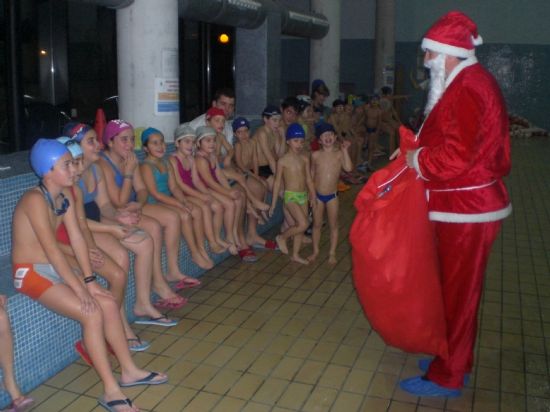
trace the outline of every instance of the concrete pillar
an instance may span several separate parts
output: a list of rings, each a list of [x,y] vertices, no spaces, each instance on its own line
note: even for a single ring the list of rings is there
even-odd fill
[[[167,141],[173,141],[173,131],[179,123],[179,77],[178,54],[178,0],[135,0],[131,6],[117,11],[117,34],[119,117],[130,122],[136,127],[155,127],[163,132]]]
[[[330,99],[326,101],[328,103],[337,98],[340,92],[340,46],[341,36],[340,27],[341,1],[335,0],[311,0],[311,7],[312,11],[323,14],[328,20],[330,27],[326,36],[318,40],[311,40],[310,55],[310,88],[311,82],[315,79],[322,79],[330,90]]]
[[[376,0],[375,31],[374,71],[374,84],[375,92],[379,92],[382,86],[388,86],[394,89],[395,66],[395,0]]]
[[[235,57],[235,81],[236,103],[236,113],[250,117],[259,116],[266,104],[279,104],[280,96],[281,68],[281,22],[280,13],[269,11],[263,24],[256,29],[236,28]]]

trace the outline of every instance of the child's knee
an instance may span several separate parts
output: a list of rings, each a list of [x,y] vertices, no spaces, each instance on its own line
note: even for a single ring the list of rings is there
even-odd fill
[[[191,212],[192,217],[196,220],[198,219],[202,219],[202,215],[203,213],[201,209],[202,208],[194,207]]]

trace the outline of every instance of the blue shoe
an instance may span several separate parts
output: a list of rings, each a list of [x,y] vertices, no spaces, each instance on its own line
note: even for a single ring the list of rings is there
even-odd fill
[[[401,389],[413,395],[421,397],[446,397],[450,398],[459,397],[462,392],[458,389],[452,389],[443,387],[420,376],[409,378],[401,381],[399,385]]]
[[[423,358],[418,360],[418,366],[421,371],[425,373],[427,372],[431,363],[432,359],[427,358]],[[468,384],[470,376],[469,374],[465,374],[463,380],[463,385],[465,386]]]

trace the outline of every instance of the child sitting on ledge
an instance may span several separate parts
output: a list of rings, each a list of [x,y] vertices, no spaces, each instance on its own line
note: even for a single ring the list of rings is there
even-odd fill
[[[92,272],[87,246],[77,221],[73,198],[69,189],[75,181],[76,170],[71,154],[65,145],[54,139],[39,139],[32,148],[30,154],[31,167],[40,179],[39,185],[28,190],[19,201],[13,214],[12,245],[12,268],[15,289],[60,315],[78,321],[83,327],[83,339],[93,364],[103,383],[104,392],[97,402],[107,410],[121,412],[134,412],[138,410],[122,392],[120,388],[141,385],[154,385],[166,383],[168,379],[164,373],[151,372],[138,368],[133,361],[128,348],[122,324],[118,305],[110,292],[100,286]],[[62,222],[65,226],[79,267],[71,266],[57,244],[56,232]],[[121,373],[120,384],[113,375],[107,354],[107,342],[119,360]]]

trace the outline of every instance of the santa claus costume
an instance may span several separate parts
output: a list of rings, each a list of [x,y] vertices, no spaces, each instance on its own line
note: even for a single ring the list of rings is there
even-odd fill
[[[502,220],[511,213],[511,206],[506,188],[502,180],[510,171],[510,144],[507,112],[502,94],[494,77],[480,65],[475,57],[475,46],[482,43],[475,23],[461,12],[450,12],[437,21],[428,31],[422,42],[422,48],[435,54],[459,57],[461,61],[445,75],[443,93],[431,109],[418,135],[418,148],[411,157],[411,164],[426,183],[430,220],[434,222],[440,263],[449,352],[448,359],[437,357],[431,361],[419,362],[420,369],[427,369],[426,375],[407,379],[399,383],[402,389],[419,396],[460,396],[460,390],[472,369],[477,326],[477,315],[489,253],[500,228]]]

